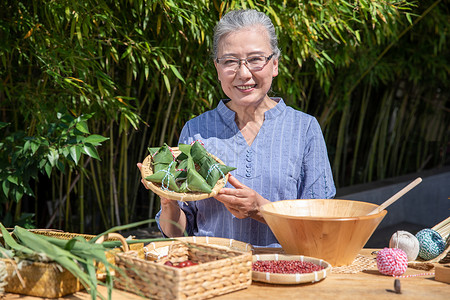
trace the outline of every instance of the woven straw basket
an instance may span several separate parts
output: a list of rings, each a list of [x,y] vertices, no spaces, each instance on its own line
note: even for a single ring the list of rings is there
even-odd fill
[[[20,267],[13,261],[9,259],[0,259],[5,264],[7,273],[6,281],[5,292],[19,294],[49,298],[58,298],[84,289],[84,287],[78,279],[70,272],[55,262],[48,263],[44,262],[25,262],[21,263]],[[105,254],[109,263],[115,264],[115,254],[123,251],[125,252],[129,251],[128,245],[123,237],[118,234],[109,234],[108,237],[101,237],[97,242],[120,240],[123,245],[106,252]],[[45,230],[40,229],[36,230],[29,230],[35,233],[67,240],[77,236],[81,236],[89,240],[96,236],[92,235],[87,235],[50,230]],[[102,280],[106,277],[104,264],[97,264],[97,278]],[[136,251],[143,253],[143,243],[131,244],[130,248]]]
[[[74,293],[84,288],[79,280],[67,270],[63,268],[57,263],[31,262],[28,264],[21,265],[19,270],[15,262],[5,259],[0,260],[6,264],[6,270],[8,275],[5,280],[7,284],[4,288],[5,292],[18,294],[22,294],[40,297],[53,298],[57,298]]]
[[[129,291],[144,297],[159,299],[205,299],[245,288],[251,285],[252,253],[236,251],[195,243],[185,243],[180,241],[171,245],[167,256],[161,258],[150,255],[147,259],[131,251],[127,253],[119,253],[116,257],[116,264],[125,271],[126,276],[122,276],[122,272],[118,272],[114,287],[124,290]],[[183,268],[178,268],[164,265],[164,262],[169,261],[176,263],[189,260],[199,264]]]
[[[108,234],[110,235],[100,237],[102,238],[96,241],[96,243],[100,243],[104,241],[122,241],[122,246],[115,248],[105,252],[106,258],[108,262],[113,265],[115,264],[115,256],[117,253],[126,252],[130,250],[139,251],[143,252],[144,243],[139,243],[127,244],[125,239],[122,235],[118,234]],[[46,230],[39,229],[35,230],[30,230],[35,233],[65,240],[69,240],[75,237],[80,236],[84,238],[88,241],[95,237],[95,235],[79,234],[60,231],[50,230]],[[105,271],[105,267],[101,262],[97,266],[97,279],[105,279],[106,275]]]
[[[221,178],[218,180],[211,193],[194,192],[184,193],[180,193],[161,189],[161,184],[150,182],[152,181],[145,180],[146,177],[153,174],[152,157],[150,154],[144,160],[142,164],[141,173],[143,179],[143,183],[156,194],[163,198],[167,198],[172,200],[187,201],[193,201],[205,199],[211,197],[213,197],[218,194],[219,190],[223,188],[228,180],[229,174],[225,175],[225,178]],[[176,158],[181,152],[178,147],[172,147],[172,153]],[[225,164],[221,160],[212,154],[208,153],[211,157],[215,159],[219,164]]]
[[[216,237],[200,236],[188,236],[186,237],[179,237],[165,241],[152,242],[146,245],[143,249],[145,254],[148,255],[152,254],[155,255],[167,255],[168,250],[171,245],[180,241],[185,242],[191,243],[195,243],[207,245],[211,245],[218,248],[243,252],[252,252],[254,247],[250,244],[242,242],[237,240],[225,238]]]

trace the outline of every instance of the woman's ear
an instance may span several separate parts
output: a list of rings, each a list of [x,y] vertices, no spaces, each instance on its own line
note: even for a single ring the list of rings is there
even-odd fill
[[[273,60],[273,72],[272,77],[276,77],[278,74],[278,66],[279,62],[278,58],[277,58]]]
[[[220,74],[217,62],[214,60],[214,65],[216,69],[218,80],[220,83],[221,77],[220,79]]]

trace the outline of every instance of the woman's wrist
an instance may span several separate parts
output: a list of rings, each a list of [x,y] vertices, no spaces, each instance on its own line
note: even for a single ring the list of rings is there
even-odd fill
[[[177,201],[161,198],[161,207],[160,224],[161,228],[165,235],[169,237],[173,237],[182,236],[183,233],[186,227],[186,218],[184,213],[179,206]]]

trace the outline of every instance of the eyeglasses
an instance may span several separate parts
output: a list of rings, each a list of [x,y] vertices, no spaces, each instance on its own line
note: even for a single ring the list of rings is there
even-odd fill
[[[241,62],[243,62],[247,68],[251,71],[261,71],[264,67],[270,60],[274,56],[274,52],[269,56],[257,55],[248,57],[244,59],[239,59],[235,57],[228,57],[216,58],[216,62],[226,71],[231,71],[236,72],[239,67],[241,66]]]

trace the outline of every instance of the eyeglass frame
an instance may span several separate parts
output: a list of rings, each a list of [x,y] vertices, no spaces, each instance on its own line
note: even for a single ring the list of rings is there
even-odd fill
[[[250,56],[246,58],[242,59],[236,57],[230,56],[231,57],[226,57],[216,58],[215,61],[220,65],[222,65],[219,60],[226,59],[234,59],[238,60],[238,64],[236,68],[232,71],[234,72],[238,72],[236,71],[240,68],[242,63],[241,62],[243,61],[245,66],[251,71],[258,71],[262,70],[273,57],[275,54],[276,53],[272,53],[272,54],[268,56],[260,55],[256,55]],[[250,69],[248,65],[248,59],[253,57],[264,57],[265,61],[265,62],[262,67],[261,67],[257,69]]]

